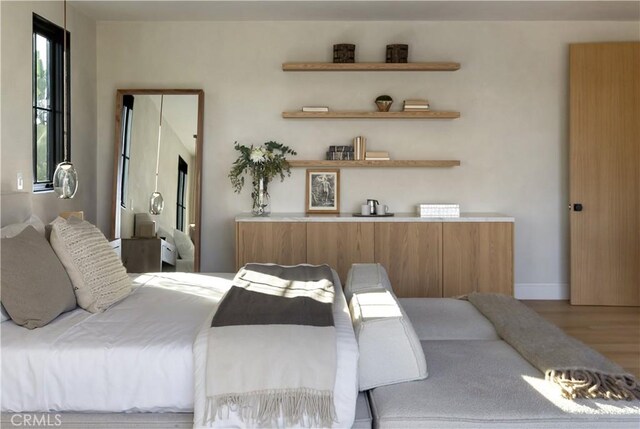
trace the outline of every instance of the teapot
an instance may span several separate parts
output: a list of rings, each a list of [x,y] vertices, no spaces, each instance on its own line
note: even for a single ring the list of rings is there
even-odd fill
[[[366,203],[369,207],[369,214],[372,215],[376,215],[376,205],[379,205],[379,202],[377,200],[373,199],[367,199],[367,201]]]

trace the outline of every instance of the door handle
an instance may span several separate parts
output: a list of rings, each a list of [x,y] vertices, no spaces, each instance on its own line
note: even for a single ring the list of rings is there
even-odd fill
[[[574,210],[572,211],[581,212],[583,209],[583,205],[580,203],[574,203],[572,209]]]

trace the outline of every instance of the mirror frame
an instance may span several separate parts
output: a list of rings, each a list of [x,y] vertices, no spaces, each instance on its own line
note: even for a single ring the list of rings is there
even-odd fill
[[[113,241],[116,237],[116,229],[117,221],[120,215],[119,208],[120,193],[121,145],[120,137],[122,129],[121,112],[123,105],[123,95],[198,95],[198,109],[197,128],[195,174],[195,215],[196,229],[194,237],[195,252],[194,257],[194,272],[200,272],[201,248],[201,204],[203,145],[204,90],[198,89],[118,89],[116,93],[116,109],[115,113],[114,160],[112,200],[111,232],[110,237]]]

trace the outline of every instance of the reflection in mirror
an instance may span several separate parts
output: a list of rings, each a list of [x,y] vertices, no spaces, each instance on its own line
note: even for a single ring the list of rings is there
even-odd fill
[[[199,243],[201,139],[203,92],[198,90],[164,91],[138,90],[118,90],[116,137],[116,159],[114,171],[114,204],[112,234],[113,238],[120,238],[123,263],[129,272],[188,271],[199,271]],[[152,214],[152,197],[156,190],[162,195],[164,206],[159,214]]]

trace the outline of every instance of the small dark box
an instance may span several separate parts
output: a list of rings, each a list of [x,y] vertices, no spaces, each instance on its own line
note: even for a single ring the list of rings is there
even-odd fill
[[[333,63],[355,63],[355,44],[334,44],[333,47]]]
[[[391,44],[386,46],[386,63],[408,63],[408,50],[409,48],[407,44]]]

